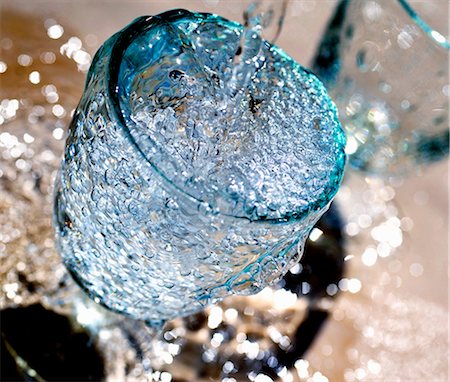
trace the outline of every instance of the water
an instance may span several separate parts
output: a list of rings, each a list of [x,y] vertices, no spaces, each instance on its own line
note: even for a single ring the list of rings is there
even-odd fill
[[[85,92],[73,120],[56,186],[55,217],[59,248],[65,263],[75,279],[94,300],[114,310],[151,323],[193,313],[231,293],[253,294],[276,280],[294,264],[302,254],[304,241],[313,225],[328,206],[339,186],[343,172],[345,140],[334,107],[318,79],[277,48],[263,40],[258,55],[259,67],[237,93],[229,92],[234,69],[234,57],[241,41],[242,29],[240,25],[213,15],[192,13],[178,10],[150,18],[141,17],[106,42],[97,54],[89,74]]]
[[[241,35],[239,45],[235,53],[233,61],[233,73],[228,85],[229,89],[229,94],[235,97],[239,91],[246,88],[252,76],[262,67],[264,60],[264,56],[261,51],[264,41],[269,41],[273,44],[279,36],[283,25],[287,7],[288,0],[257,0],[252,2],[244,12],[244,29]]]
[[[272,43],[276,41],[280,34],[284,21],[289,0],[257,0],[252,2],[244,12],[244,28],[257,28],[260,30],[260,34],[263,39]]]

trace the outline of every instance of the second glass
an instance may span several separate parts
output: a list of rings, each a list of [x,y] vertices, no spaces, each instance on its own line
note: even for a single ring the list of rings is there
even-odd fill
[[[431,14],[432,25],[443,19],[443,28],[447,28],[448,12],[446,2],[432,1],[412,4],[421,7],[421,15],[417,14],[406,0],[375,0],[371,1],[341,0],[324,36],[312,69],[324,82],[338,106],[340,118],[347,135],[347,152],[351,166],[367,173],[382,175],[404,174],[413,169],[447,156],[449,148],[448,102],[449,98],[448,69],[448,57],[450,45],[445,36],[427,24],[427,14]]]

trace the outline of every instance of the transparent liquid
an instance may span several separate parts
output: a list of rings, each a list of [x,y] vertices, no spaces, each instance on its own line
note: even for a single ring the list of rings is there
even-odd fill
[[[262,67],[256,71],[247,88],[234,95],[229,92],[229,80],[233,74],[233,59],[242,31],[239,25],[211,15],[194,14],[184,11],[172,11],[150,22],[140,18],[118,35],[113,36],[98,53],[88,81],[88,86],[73,121],[56,189],[55,214],[60,250],[66,265],[78,282],[92,298],[111,309],[148,321],[168,319],[194,312],[231,293],[251,294],[258,291],[281,276],[301,255],[305,238],[315,222],[327,207],[340,183],[344,162],[344,139],[333,106],[319,81],[276,48],[264,42],[259,57]],[[114,73],[105,76],[102,71],[110,67],[118,41],[124,41],[128,33],[134,36],[121,55],[116,93],[105,92]]]
[[[229,94],[235,96],[238,92],[246,89],[252,77],[261,68],[264,57],[262,51],[264,40],[274,43],[279,36],[285,18],[288,0],[255,0],[248,6],[243,15],[244,21],[244,28],[240,38],[240,42],[233,59],[233,72],[228,84]]]

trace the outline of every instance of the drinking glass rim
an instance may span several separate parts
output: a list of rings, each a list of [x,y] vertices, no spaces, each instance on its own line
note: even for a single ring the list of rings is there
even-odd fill
[[[450,41],[448,41],[446,37],[432,27],[426,22],[423,19],[413,8],[410,4],[410,0],[398,0],[401,6],[406,12],[421,29],[426,34],[436,43],[440,46],[450,51]]]
[[[134,20],[124,28],[115,34],[115,39],[112,43],[112,47],[107,68],[107,91],[108,97],[111,102],[114,115],[117,119],[120,126],[133,146],[154,171],[159,175],[180,194],[197,203],[203,204],[207,204],[211,207],[207,201],[198,198],[185,189],[176,184],[170,179],[149,159],[132,134],[127,124],[128,122],[124,115],[120,104],[119,93],[119,88],[120,72],[122,61],[122,54],[135,39],[155,26],[156,25],[147,23],[152,19],[156,19],[157,22],[166,22],[160,17],[163,15],[169,15],[175,17],[183,17],[187,13],[201,16],[206,18],[211,16],[222,22],[226,23],[229,27],[242,30],[243,26],[237,22],[226,19],[218,15],[212,13],[196,12],[192,12],[182,9],[173,9],[154,16],[141,16]],[[334,186],[330,183],[325,186],[321,197],[317,198],[314,203],[309,204],[307,209],[297,212],[286,214],[279,218],[264,218],[252,219],[247,216],[242,216],[227,214],[222,211],[218,211],[213,214],[231,218],[242,219],[254,222],[277,224],[282,224],[307,220],[308,215],[320,214],[320,211],[326,210],[332,201],[339,187],[336,186],[334,193],[330,194],[330,189]],[[266,42],[270,45],[272,51],[289,60],[292,61],[302,69],[311,73],[308,69],[304,68],[278,46]],[[345,155],[343,160],[346,161]]]

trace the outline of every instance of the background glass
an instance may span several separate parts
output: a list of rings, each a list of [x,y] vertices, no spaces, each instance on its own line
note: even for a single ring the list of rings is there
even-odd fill
[[[350,166],[371,174],[403,174],[420,166],[447,157],[449,144],[448,102],[449,98],[448,60],[450,44],[446,38],[447,25],[446,17],[448,4],[444,2],[428,2],[386,1],[382,0],[370,1],[343,0],[339,4],[324,36],[313,65],[313,69],[331,91],[340,113],[340,117],[348,137],[347,150]],[[421,13],[414,13],[413,7],[418,7]],[[433,30],[435,24],[443,29]],[[423,20],[431,20],[431,27]]]

